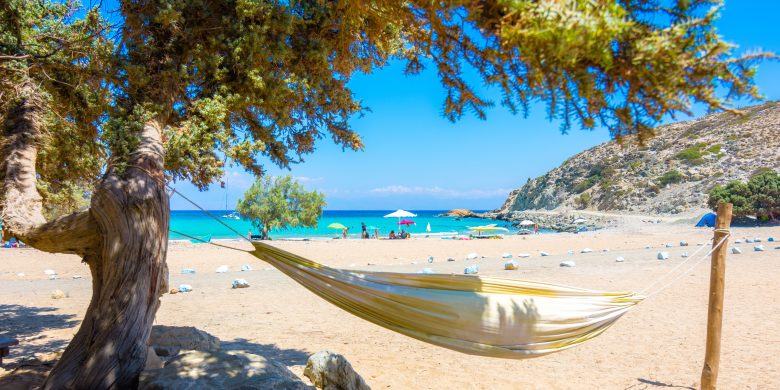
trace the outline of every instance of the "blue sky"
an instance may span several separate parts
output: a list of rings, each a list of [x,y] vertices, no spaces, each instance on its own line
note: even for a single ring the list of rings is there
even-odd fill
[[[329,209],[449,209],[453,208],[492,209],[500,206],[511,190],[557,166],[572,155],[608,140],[610,135],[603,129],[588,131],[573,129],[567,134],[560,134],[560,123],[547,121],[543,105],[534,106],[528,118],[512,114],[499,105],[488,111],[487,121],[468,115],[453,124],[441,116],[444,93],[433,69],[414,76],[404,76],[401,64],[393,64],[369,75],[356,75],[350,83],[353,92],[371,111],[350,121],[363,139],[366,148],[361,152],[343,151],[326,138],[320,141],[314,154],[305,157],[305,162],[283,171],[265,159],[264,164],[270,175],[292,174],[308,188],[325,193]],[[728,41],[739,45],[738,52],[762,49],[780,53],[780,34],[776,24],[780,11],[780,0],[745,1],[729,0],[718,23],[719,33]],[[224,209],[226,194],[230,209],[255,179],[238,167],[227,171],[229,186],[227,191],[214,184],[208,191],[200,192],[188,183],[178,183],[175,187],[208,209]],[[763,95],[772,101],[780,98],[780,62],[765,62],[760,66],[756,81]],[[177,196],[171,199],[171,209],[192,209],[190,205]]]

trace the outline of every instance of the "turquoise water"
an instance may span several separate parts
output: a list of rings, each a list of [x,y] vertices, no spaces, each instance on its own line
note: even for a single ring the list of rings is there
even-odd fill
[[[386,237],[391,230],[398,232],[397,218],[383,218],[383,216],[396,210],[326,210],[320,218],[317,228],[298,228],[274,231],[270,233],[271,238],[326,238],[339,236],[342,232],[326,227],[332,223],[337,222],[349,227],[349,238],[359,238],[361,231],[361,222],[369,226],[375,226],[379,228],[380,236]],[[413,213],[417,214],[417,218],[410,218],[417,223],[404,229],[412,234],[425,234],[428,222],[431,226],[431,233],[454,232],[465,234],[469,233],[468,226],[476,226],[488,224],[493,224],[510,229],[510,233],[516,230],[505,222],[478,218],[466,218],[458,219],[451,217],[435,217],[446,211],[440,210],[409,210]],[[233,232],[201,211],[175,210],[171,212],[170,229],[199,238],[209,236],[216,239],[231,238],[238,238]],[[220,220],[243,234],[248,234],[250,228],[254,234],[259,234],[258,229],[254,228],[249,220],[220,218]],[[209,212],[218,217],[227,214],[232,211],[217,210]],[[186,238],[171,232],[170,239],[184,239]]]

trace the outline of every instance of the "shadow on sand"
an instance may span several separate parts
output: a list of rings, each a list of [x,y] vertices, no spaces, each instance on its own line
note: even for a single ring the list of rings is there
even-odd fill
[[[650,380],[642,378],[637,378],[637,383],[626,388],[625,390],[630,390],[628,389],[636,390],[640,390],[662,388],[680,389],[693,390],[697,390],[693,387],[681,385],[670,384],[658,381]]]

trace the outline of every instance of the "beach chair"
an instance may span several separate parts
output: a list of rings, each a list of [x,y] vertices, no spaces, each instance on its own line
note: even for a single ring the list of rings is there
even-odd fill
[[[2,365],[2,359],[4,356],[8,356],[9,352],[9,347],[11,346],[18,345],[18,340],[10,337],[0,336],[0,365]]]

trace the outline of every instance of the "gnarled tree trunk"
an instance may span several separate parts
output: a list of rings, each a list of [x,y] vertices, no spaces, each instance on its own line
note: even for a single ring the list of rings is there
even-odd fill
[[[148,339],[161,295],[167,288],[167,272],[166,259],[169,219],[169,204],[163,180],[164,155],[159,124],[148,122],[142,131],[138,148],[130,155],[126,170],[120,173],[111,167],[94,190],[89,210],[47,222],[43,219],[41,199],[36,189],[35,163],[38,143],[41,136],[41,120],[44,106],[33,84],[27,82],[22,89],[22,98],[16,108],[10,112],[4,125],[5,141],[0,172],[4,176],[0,216],[15,236],[34,247],[47,252],[74,253],[81,255],[90,268],[93,281],[93,296],[81,327],[44,384],[44,389],[124,389],[137,387],[138,377],[145,364]]]

